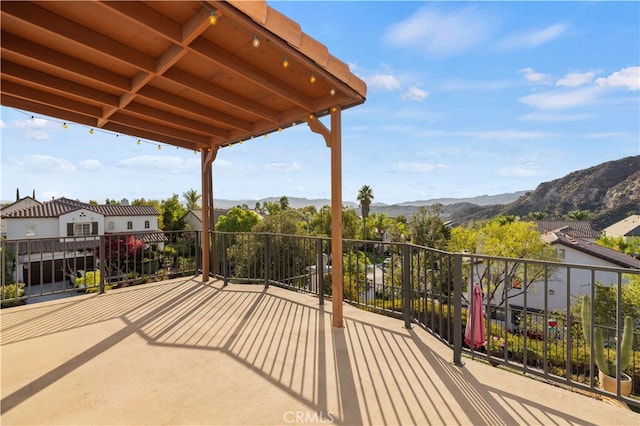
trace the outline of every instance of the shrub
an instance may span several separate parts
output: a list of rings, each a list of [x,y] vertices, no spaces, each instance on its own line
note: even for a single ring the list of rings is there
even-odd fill
[[[2,285],[1,293],[2,307],[8,307],[20,305],[25,303],[24,300],[18,299],[24,295],[24,283],[18,283],[16,284],[10,284]]]

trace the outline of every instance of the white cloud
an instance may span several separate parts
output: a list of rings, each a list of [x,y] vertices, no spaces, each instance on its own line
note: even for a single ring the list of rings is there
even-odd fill
[[[532,83],[547,84],[550,78],[548,74],[541,73],[535,72],[532,68],[529,67],[518,70],[524,77],[527,81]]]
[[[587,120],[593,118],[593,114],[564,114],[556,112],[554,113],[544,113],[538,111],[526,114],[517,117],[519,121],[540,122],[571,122],[582,121]]]
[[[368,86],[381,88],[389,91],[394,90],[400,89],[401,85],[397,78],[392,75],[388,75],[378,74],[379,75],[374,75],[367,78],[365,80]]]
[[[640,65],[635,67],[628,67],[614,73],[607,77],[599,78],[594,82],[601,87],[625,87],[629,90],[640,90]]]
[[[19,159],[14,158],[10,159],[10,163],[19,170],[31,173],[44,173],[48,174],[57,173],[72,173],[76,170],[76,166],[68,160],[47,155],[33,154],[22,157]]]
[[[556,23],[540,30],[533,31],[524,33],[520,33],[509,36],[499,43],[498,47],[502,49],[534,48],[545,44],[559,37],[568,29],[568,25],[563,23]]]
[[[405,20],[391,25],[384,34],[383,40],[392,47],[407,48],[432,56],[448,56],[458,54],[469,50],[483,43],[488,36],[493,26],[493,19],[477,11],[475,7],[469,7],[454,11],[442,11],[430,6],[426,6],[421,8],[412,16]]]
[[[132,171],[141,170],[147,171],[151,170],[157,173],[164,173],[179,174],[184,173],[191,174],[197,171],[201,167],[201,163],[200,159],[189,160],[176,156],[164,156],[142,155],[118,161],[119,166],[132,169]]]
[[[417,173],[427,173],[438,169],[442,169],[446,168],[446,165],[442,164],[420,163],[410,162],[394,162],[392,166],[392,170],[404,172]]]
[[[494,131],[484,131],[466,132],[462,132],[462,135],[467,136],[474,137],[478,139],[488,140],[515,140],[548,138],[554,135],[553,133],[537,131],[528,131],[506,130],[498,130]]]
[[[424,100],[429,94],[429,92],[421,89],[419,87],[413,86],[412,85],[402,96],[402,98],[405,99],[420,101]]]
[[[597,73],[594,71],[588,71],[590,72],[577,73],[579,72],[571,73],[567,74],[556,82],[556,86],[573,87],[577,87],[583,85],[590,84]]]
[[[279,162],[277,163],[270,163],[265,165],[264,168],[269,171],[278,172],[295,172],[302,171],[302,168],[300,164],[296,162],[289,163],[285,162]]]
[[[534,163],[529,162],[527,163],[519,164],[515,164],[503,167],[501,167],[498,171],[499,176],[507,178],[521,178],[534,176],[537,174],[538,166]]]
[[[80,169],[87,171],[95,172],[104,170],[104,166],[99,160],[93,159],[82,160],[78,165]]]
[[[560,110],[588,105],[594,103],[598,95],[598,87],[587,87],[576,90],[550,91],[520,97],[518,101],[525,105],[544,110]]]

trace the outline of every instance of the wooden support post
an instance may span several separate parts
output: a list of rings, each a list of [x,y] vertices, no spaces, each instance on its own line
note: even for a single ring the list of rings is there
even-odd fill
[[[331,111],[331,131],[330,135],[331,163],[331,190],[332,234],[331,238],[332,244],[332,248],[331,252],[332,258],[331,268],[332,286],[332,311],[333,315],[332,324],[335,327],[343,327],[343,259],[342,254],[343,250],[342,237],[342,169],[341,146],[341,109],[333,107]]]

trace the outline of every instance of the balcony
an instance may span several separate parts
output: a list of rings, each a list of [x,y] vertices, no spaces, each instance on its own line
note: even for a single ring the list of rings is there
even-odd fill
[[[637,392],[626,398],[597,388],[595,369],[561,375],[556,368],[559,347],[576,348],[582,344],[578,337],[551,335],[552,330],[544,327],[541,340],[527,332],[537,320],[549,318],[549,312],[530,312],[527,305],[519,307],[528,317],[517,334],[525,350],[512,346],[499,355],[468,349],[461,344],[466,306],[463,283],[482,259],[440,252],[403,244],[378,246],[371,242],[345,241],[344,328],[332,327],[331,296],[317,290],[326,287],[324,269],[330,267],[328,241],[320,238],[246,234],[217,234],[212,255],[217,276],[206,284],[197,272],[198,258],[190,259],[192,244],[185,244],[186,234],[167,235],[168,257],[160,263],[167,266],[145,274],[133,258],[128,261],[130,281],[118,281],[119,288],[87,295],[67,287],[52,294],[74,296],[36,304],[44,284],[25,283],[26,305],[2,310],[2,422],[6,424],[62,423],[89,424],[273,424],[302,423],[377,424],[538,424],[561,423],[592,424],[637,424],[638,415],[624,406],[637,402]],[[503,315],[487,321],[487,331],[515,334],[510,322],[512,305],[505,305]],[[363,250],[391,258],[385,265],[371,264],[355,254]],[[514,355],[539,353],[537,345],[544,346],[542,359],[519,359]],[[573,320],[555,316],[557,331]],[[592,275],[617,271],[589,268]],[[96,288],[110,284],[106,272]],[[16,247],[3,240],[3,254]],[[564,361],[571,367],[572,357],[565,354]],[[519,259],[499,261],[527,263]],[[99,267],[109,269],[106,261]]]

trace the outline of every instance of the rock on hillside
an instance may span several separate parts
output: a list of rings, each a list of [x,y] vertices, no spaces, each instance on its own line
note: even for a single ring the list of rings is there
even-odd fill
[[[534,191],[523,196],[514,202],[502,207],[500,214],[508,215],[525,216],[531,212],[545,212],[548,218],[559,218],[571,211],[578,210],[587,210],[595,214],[592,223],[594,229],[599,230],[632,214],[640,214],[640,156],[633,156],[605,163],[571,173],[565,177],[541,184]],[[456,217],[457,221],[486,219],[495,216],[495,205],[493,209],[484,209],[480,212],[474,212],[467,218]]]

